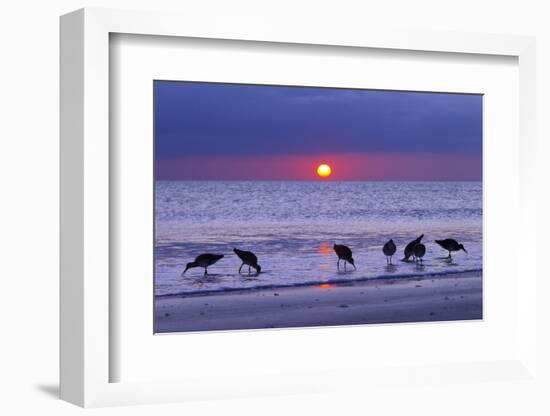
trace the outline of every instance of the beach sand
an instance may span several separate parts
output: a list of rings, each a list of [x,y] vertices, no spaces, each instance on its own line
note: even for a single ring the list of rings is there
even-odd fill
[[[156,333],[245,329],[300,327],[378,323],[417,322],[482,319],[482,273],[469,273],[446,276],[435,276],[411,278],[382,279],[352,283],[237,291],[223,293],[165,296],[156,298]]]

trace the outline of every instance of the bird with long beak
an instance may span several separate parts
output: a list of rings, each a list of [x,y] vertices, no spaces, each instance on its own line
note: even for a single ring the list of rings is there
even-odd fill
[[[445,239],[443,240],[435,240],[436,243],[444,249],[448,251],[448,258],[451,259],[452,257],[451,253],[456,252],[461,250],[468,254],[468,253],[462,244],[458,243],[456,240],[452,239]]]
[[[204,275],[207,275],[207,267],[211,266],[225,256],[220,254],[216,254],[204,253],[206,254],[201,254],[195,258],[196,259],[192,262],[187,263],[185,270],[181,273],[182,277],[188,269],[198,267],[204,267]]]
[[[249,251],[244,251],[236,248],[232,249],[242,262],[242,263],[238,271],[239,275],[241,272],[241,270],[244,265],[248,265],[248,272],[250,275],[250,267],[254,268],[258,275],[261,271],[261,267],[258,263],[257,256],[253,253]]]
[[[404,255],[405,257],[400,261],[407,262],[408,262],[410,257],[415,255],[414,254],[414,249],[416,245],[420,243],[424,235],[425,234],[422,234],[416,239],[407,244],[404,251]]]
[[[346,271],[346,263],[350,263],[354,268],[356,270],[357,270],[356,266],[355,266],[353,257],[352,256],[352,252],[350,248],[344,245],[339,245],[335,244],[334,243],[333,248],[338,257],[337,267],[339,271],[339,264],[342,259],[344,262],[344,271]]]

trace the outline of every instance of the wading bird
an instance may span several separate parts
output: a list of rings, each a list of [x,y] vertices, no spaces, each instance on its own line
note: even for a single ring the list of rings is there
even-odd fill
[[[420,243],[418,243],[414,248],[414,252],[415,260],[423,264],[423,260],[422,259],[424,256],[426,252],[426,248],[424,244]]]
[[[220,254],[215,254],[205,253],[197,256],[193,262],[187,263],[185,270],[181,273],[182,277],[188,269],[196,267],[203,267],[205,270],[203,275],[207,275],[207,267],[212,265],[225,256]]]
[[[357,270],[352,256],[352,252],[350,248],[344,245],[339,245],[335,244],[334,243],[333,248],[338,257],[337,267],[339,271],[339,262],[344,259],[344,271],[346,271],[346,262],[350,263],[354,268],[356,270]]]
[[[448,251],[449,252],[448,259],[452,258],[451,253],[452,252],[462,250],[467,254],[468,254],[466,250],[463,245],[458,243],[456,240],[452,239],[446,239],[442,240],[435,240],[436,243],[444,249]]]
[[[389,240],[389,241],[385,243],[382,250],[385,256],[386,256],[387,264],[390,265],[392,264],[392,256],[395,254],[396,250],[396,246],[392,239]]]
[[[404,253],[405,257],[401,260],[405,262],[409,261],[409,258],[414,255],[414,249],[416,245],[420,243],[424,235],[425,234],[422,234],[416,239],[407,244],[405,248]]]
[[[258,263],[257,256],[253,253],[249,251],[245,251],[234,248],[233,250],[238,257],[239,257],[242,262],[238,272],[241,273],[241,270],[244,265],[248,265],[248,272],[250,275],[250,267],[254,268],[259,275],[261,267]]]

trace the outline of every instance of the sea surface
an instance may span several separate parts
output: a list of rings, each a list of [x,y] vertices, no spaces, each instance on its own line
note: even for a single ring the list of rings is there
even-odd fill
[[[156,296],[236,290],[278,286],[316,285],[359,280],[407,277],[419,275],[436,275],[482,270],[482,182],[407,182],[261,181],[157,181],[155,191],[155,292]],[[422,265],[402,262],[404,245],[424,233],[423,242],[428,249]],[[239,276],[240,259],[231,251],[234,247],[255,252],[263,271],[259,275],[249,274],[246,265]],[[207,278],[203,268],[189,269],[185,275],[181,276],[187,262],[191,262],[199,254],[208,252],[226,255],[217,263],[209,267]],[[337,270],[337,258],[332,248],[334,243],[347,245],[352,248],[357,270],[348,265],[346,272]],[[454,253],[452,262],[445,259],[448,253],[435,244],[434,239],[453,238],[464,244],[469,253]],[[393,266],[387,266],[381,247],[391,237],[397,245],[397,252],[393,259]]]

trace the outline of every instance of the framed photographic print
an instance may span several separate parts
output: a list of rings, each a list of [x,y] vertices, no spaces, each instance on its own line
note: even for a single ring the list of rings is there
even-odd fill
[[[482,319],[482,95],[267,85],[158,81],[154,81],[155,119],[155,333],[173,332]]]
[[[414,386],[429,394],[436,384],[481,388],[488,398],[499,396],[499,382],[518,388],[540,388],[536,374],[537,322],[536,282],[539,276],[529,248],[536,235],[534,172],[535,108],[534,39],[518,36],[384,31],[372,28],[359,34],[316,27],[285,27],[243,18],[237,33],[232,23],[214,16],[208,25],[190,15],[85,9],[61,18],[61,397],[82,407],[286,394],[369,391],[381,403]]]

